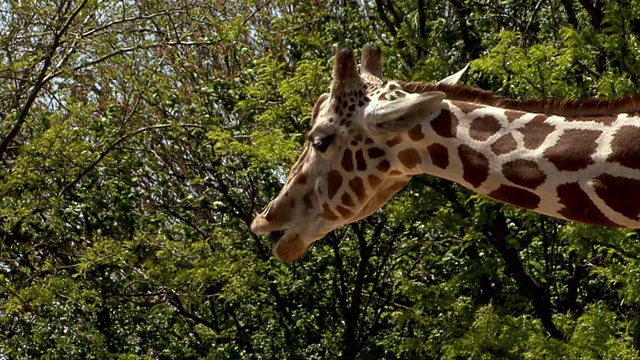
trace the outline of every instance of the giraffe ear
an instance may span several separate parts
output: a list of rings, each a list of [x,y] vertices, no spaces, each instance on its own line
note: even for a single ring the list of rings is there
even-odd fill
[[[407,94],[407,96],[398,98],[391,101],[379,101],[370,103],[365,110],[365,119],[367,124],[376,131],[400,132],[408,130],[414,127],[432,114],[440,111],[440,105],[445,97],[444,92],[435,91],[433,92]]]
[[[468,63],[465,67],[456,73],[445,78],[437,82],[437,84],[445,84],[450,85],[457,84],[462,76],[465,74],[469,67]]]

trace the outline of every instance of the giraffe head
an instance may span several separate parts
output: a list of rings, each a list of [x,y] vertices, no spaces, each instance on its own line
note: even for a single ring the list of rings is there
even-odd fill
[[[256,216],[251,225],[252,231],[257,234],[271,233],[276,240],[273,252],[279,259],[289,261],[299,259],[311,244],[339,226],[360,220],[378,210],[394,194],[404,186],[416,172],[420,157],[415,150],[408,150],[409,146],[397,146],[403,142],[411,143],[418,136],[425,137],[419,125],[439,115],[445,94],[441,92],[432,92],[421,94],[412,94],[402,91],[399,85],[382,81],[382,60],[380,50],[373,46],[366,46],[361,54],[362,73],[358,72],[353,50],[342,48],[335,53],[330,91],[320,96],[312,110],[312,127],[307,136],[307,144],[302,154],[291,170],[282,189],[276,198],[271,201],[264,211]],[[456,82],[461,72],[442,81]]]

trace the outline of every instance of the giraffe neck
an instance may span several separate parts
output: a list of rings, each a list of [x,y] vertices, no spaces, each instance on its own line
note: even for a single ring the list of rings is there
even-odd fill
[[[399,159],[411,174],[426,173],[454,181],[472,190],[503,202],[555,217],[599,225],[635,228],[640,228],[640,118],[624,114],[590,117],[566,117],[522,112],[457,101],[445,101],[440,115],[413,128],[396,151]]]

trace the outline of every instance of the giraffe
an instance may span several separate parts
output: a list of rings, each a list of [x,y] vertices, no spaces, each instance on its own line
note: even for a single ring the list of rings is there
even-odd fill
[[[489,92],[455,84],[457,79],[431,84],[382,80],[382,61],[379,49],[369,45],[363,49],[360,74],[352,50],[344,47],[335,53],[330,92],[319,97],[312,110],[312,124],[304,151],[292,168],[281,191],[252,222],[251,229],[256,234],[271,234],[276,241],[272,251],[280,260],[291,261],[300,258],[311,244],[337,227],[360,220],[378,210],[416,174],[428,174],[455,182],[471,190],[502,202],[558,218],[611,227],[640,228],[640,96],[614,100],[543,100],[518,101],[495,96]]]

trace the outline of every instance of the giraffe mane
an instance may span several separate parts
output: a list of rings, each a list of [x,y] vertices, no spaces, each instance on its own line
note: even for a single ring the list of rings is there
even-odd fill
[[[598,116],[622,113],[633,113],[640,112],[640,94],[633,95],[610,99],[606,99],[593,97],[585,99],[557,98],[547,98],[518,100],[496,95],[492,92],[460,84],[443,84],[419,82],[415,81],[408,82],[398,81],[405,91],[413,93],[422,93],[432,91],[441,91],[445,93],[448,100],[456,100],[470,102],[513,110],[563,116]]]

